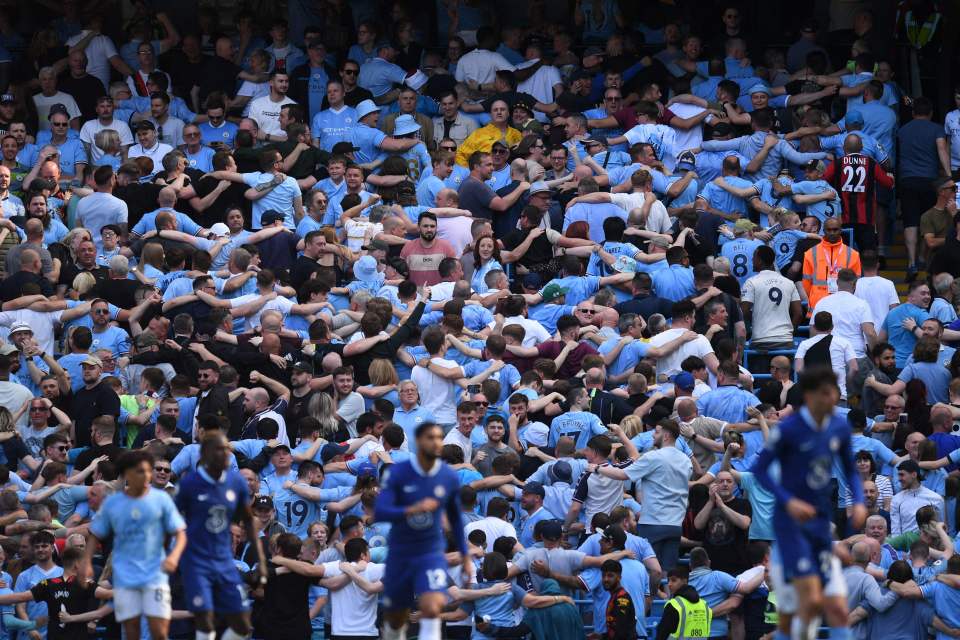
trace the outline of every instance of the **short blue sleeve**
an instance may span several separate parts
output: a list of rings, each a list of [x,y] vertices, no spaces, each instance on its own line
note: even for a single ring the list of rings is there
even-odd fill
[[[736,590],[738,583],[737,579],[733,576],[725,572],[719,571],[713,571],[712,575],[721,589],[722,589],[728,593],[732,593]]]
[[[158,492],[163,504],[164,516],[164,524],[165,530],[169,535],[180,530],[185,529],[186,525],[184,520],[169,495],[164,492]]]

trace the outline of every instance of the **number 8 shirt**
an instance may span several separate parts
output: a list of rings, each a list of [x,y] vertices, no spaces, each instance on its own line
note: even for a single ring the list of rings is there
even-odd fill
[[[772,270],[764,270],[746,281],[742,290],[742,301],[752,303],[752,343],[764,345],[793,343],[793,325],[790,314],[790,303],[800,299],[795,282]]]

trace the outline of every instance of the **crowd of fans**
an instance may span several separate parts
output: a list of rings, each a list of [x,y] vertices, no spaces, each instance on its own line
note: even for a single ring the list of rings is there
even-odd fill
[[[831,2],[830,23],[803,21],[788,47],[760,48],[743,27],[741,9],[720,4],[694,26],[679,12],[654,28],[611,0],[576,0],[561,23],[546,22],[543,3],[529,3],[530,16],[492,15],[483,2],[440,0],[428,26],[417,3],[288,2],[289,20],[242,10],[233,17],[188,3],[39,1],[34,8],[0,6],[0,288],[0,638],[119,637],[111,589],[122,575],[96,537],[104,503],[123,495],[117,462],[130,449],[150,453],[152,490],[176,493],[201,461],[201,440],[221,434],[230,441],[229,465],[246,479],[253,520],[231,525],[236,570],[247,578],[254,639],[375,638],[391,525],[375,516],[377,498],[390,465],[416,457],[416,429],[432,422],[444,428],[442,460],[456,471],[471,564],[451,544],[443,638],[772,638],[791,610],[775,574],[774,495],[750,470],[780,421],[804,405],[799,373],[833,369],[870,517],[859,531],[847,523],[853,494],[838,464],[818,470],[835,487],[834,554],[843,562],[852,637],[893,640],[960,636],[960,555],[954,555],[960,460],[960,285],[960,218],[954,172],[960,169],[960,108],[938,118],[934,101],[894,78],[893,38],[908,46],[907,73],[925,74],[941,38],[933,2],[900,2],[893,25],[855,3]],[[185,597],[181,570],[171,574],[173,637],[211,639],[206,604]],[[98,558],[95,587],[65,591],[87,551]],[[901,246],[906,245],[902,295],[882,272]],[[266,584],[256,580],[263,568],[252,535],[266,550]],[[166,636],[144,623],[143,637]]]

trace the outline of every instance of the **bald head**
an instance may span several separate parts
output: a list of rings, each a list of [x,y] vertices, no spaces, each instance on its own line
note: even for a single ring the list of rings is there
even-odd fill
[[[41,261],[39,253],[32,249],[24,249],[19,256],[20,270],[36,273],[40,272]]]
[[[695,401],[689,398],[685,398],[676,403],[676,408],[677,414],[681,421],[687,422],[697,416],[698,410]]]
[[[43,222],[37,218],[30,218],[25,223],[24,228],[29,241],[34,242],[38,240],[42,241],[44,233]]]
[[[603,370],[598,367],[594,367],[587,370],[585,378],[585,383],[589,385],[604,385],[605,377]]]
[[[165,187],[159,192],[158,199],[158,203],[161,207],[172,208],[176,203],[177,198],[176,191],[171,187]]]
[[[256,406],[266,406],[269,401],[269,395],[267,391],[260,387],[255,387],[247,390],[247,395]]]
[[[871,554],[871,549],[867,538],[854,544],[851,550],[852,561],[856,564],[866,566],[869,562]],[[875,545],[877,541],[871,539]]]
[[[777,367],[783,369],[790,370],[790,361],[787,357],[783,356],[776,356],[770,360],[771,367]]]
[[[855,134],[851,134],[846,137],[843,144],[844,154],[847,155],[859,153],[863,150],[862,140],[860,136]]]

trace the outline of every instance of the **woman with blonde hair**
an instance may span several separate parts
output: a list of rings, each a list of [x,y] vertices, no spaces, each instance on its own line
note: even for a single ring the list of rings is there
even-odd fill
[[[76,227],[69,230],[67,234],[62,238],[61,243],[67,247],[70,251],[71,259],[76,260],[79,244],[84,241],[92,241],[92,236],[91,231],[83,227]]]
[[[163,270],[165,255],[163,245],[156,242],[148,242],[143,246],[139,268],[133,271],[139,280],[145,284],[154,284],[158,278],[164,274]]]
[[[102,151],[101,156],[94,161],[94,166],[110,166],[116,173],[122,161],[122,155],[121,142],[119,134],[115,129],[103,129],[95,134],[94,139],[95,146]]]
[[[336,408],[330,395],[326,393],[315,393],[308,403],[308,414],[320,422],[320,438],[328,442],[343,442],[351,437],[345,423],[336,413]]]
[[[377,358],[372,361],[368,370],[371,384],[358,387],[357,392],[364,397],[366,410],[370,410],[375,400],[382,398],[387,400],[397,407],[400,403],[397,388],[399,381],[399,376],[392,362],[385,358]]]
[[[84,271],[78,274],[74,279],[71,285],[71,290],[68,295],[71,299],[78,300],[84,300],[96,284],[96,278],[92,273]]]

